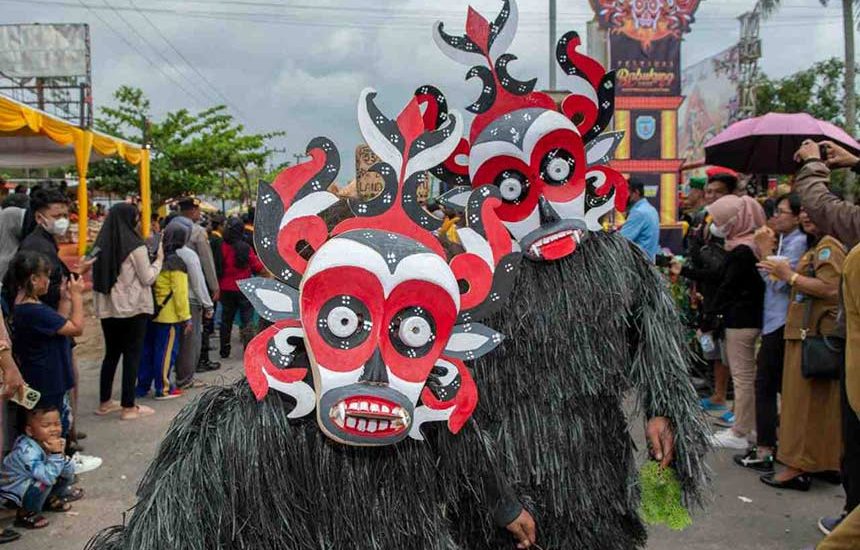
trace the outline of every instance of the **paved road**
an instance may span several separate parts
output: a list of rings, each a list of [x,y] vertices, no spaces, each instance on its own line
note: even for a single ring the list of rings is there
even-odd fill
[[[713,504],[705,511],[695,513],[693,526],[680,534],[657,528],[652,530],[648,550],[800,550],[821,539],[814,524],[820,514],[837,512],[842,503],[842,488],[819,484],[808,494],[776,491],[760,483],[753,473],[741,470],[731,463],[731,452],[721,451],[714,454],[712,461],[715,477]],[[72,513],[50,516],[51,525],[44,530],[25,533],[23,539],[7,547],[33,550],[83,548],[87,540],[99,529],[122,522],[123,512],[134,504],[134,491],[171,419],[197,390],[193,390],[188,397],[164,402],[143,401],[157,410],[157,415],[134,422],[120,422],[118,416],[104,418],[93,415],[97,402],[98,362],[92,357],[81,361],[81,400],[80,427],[90,435],[85,442],[87,452],[103,457],[105,462],[99,470],[83,475],[81,485],[87,491],[88,497],[75,505]],[[241,376],[242,369],[238,357],[228,362],[215,374],[204,375],[200,378],[210,383],[223,383]],[[752,502],[744,502],[738,497],[745,497]]]

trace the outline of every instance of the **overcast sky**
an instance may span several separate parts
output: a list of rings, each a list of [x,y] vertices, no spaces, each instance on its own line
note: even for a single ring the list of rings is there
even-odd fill
[[[227,99],[237,118],[253,131],[285,130],[288,135],[273,144],[291,153],[302,152],[309,139],[320,134],[334,139],[346,159],[359,140],[355,112],[359,92],[368,85],[378,89],[381,108],[393,117],[409,99],[414,88],[432,82],[445,92],[451,105],[460,110],[477,97],[478,82],[464,83],[465,67],[450,60],[435,48],[431,35],[432,22],[443,19],[449,32],[463,30],[468,0],[292,0],[0,0],[0,23],[89,22],[91,26],[95,107],[111,103],[111,93],[122,84],[143,88],[157,113],[184,107],[198,109]],[[770,76],[784,76],[822,59],[843,55],[840,1],[825,9],[815,0],[783,0],[784,10],[762,25],[763,50],[762,69]],[[755,0],[703,0],[682,51],[682,65],[690,65],[735,44],[739,33],[736,16],[753,7]],[[522,79],[539,78],[538,88],[546,87],[548,71],[547,0],[520,0],[520,30],[510,50],[520,58],[510,66],[513,75]],[[571,28],[585,35],[585,22],[593,17],[587,0],[559,0],[559,36]],[[499,11],[500,0],[475,0],[471,3],[490,19]],[[352,178],[351,161],[345,159],[341,180]],[[189,68],[171,45],[206,78]]]

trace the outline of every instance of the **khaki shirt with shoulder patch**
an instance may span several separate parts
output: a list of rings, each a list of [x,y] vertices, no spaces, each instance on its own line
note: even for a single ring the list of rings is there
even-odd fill
[[[785,340],[801,340],[801,329],[808,328],[808,336],[824,335],[829,336],[836,334],[837,313],[839,306],[838,297],[823,299],[804,294],[795,287],[791,291],[789,308],[785,328]],[[839,241],[826,235],[816,246],[803,255],[798,263],[796,272],[802,276],[808,277],[812,276],[837,288],[840,283],[846,254],[845,248]],[[809,327],[804,327],[807,303],[811,304]]]

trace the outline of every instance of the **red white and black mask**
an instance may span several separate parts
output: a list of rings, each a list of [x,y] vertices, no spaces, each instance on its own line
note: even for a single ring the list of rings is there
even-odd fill
[[[479,78],[483,85],[481,97],[467,109],[476,114],[468,139],[459,144],[455,154],[434,170],[434,174],[454,185],[493,185],[499,189],[503,200],[497,214],[528,256],[532,260],[556,260],[572,254],[583,232],[600,230],[602,217],[615,209],[624,210],[627,199],[627,183],[620,174],[605,166],[623,137],[621,133],[601,134],[610,122],[614,109],[614,73],[607,73],[598,62],[576,51],[580,44],[580,37],[574,31],[564,35],[557,45],[557,60],[569,78],[567,84],[571,91],[559,108],[548,94],[533,91],[537,80],[519,81],[510,75],[507,66],[517,57],[506,52],[516,32],[518,11],[516,0],[504,0],[501,12],[492,24],[470,7],[464,36],[454,36],[445,32],[443,23],[436,23],[433,36],[441,50],[452,59],[471,66],[466,79]],[[461,189],[448,193],[448,206],[461,205],[468,195]],[[431,105],[433,96],[418,90],[418,98]],[[432,112],[444,113],[444,106],[433,106]]]
[[[339,171],[339,154],[329,139],[317,138],[308,145],[309,162],[284,170],[271,185],[260,185],[255,224],[255,244],[262,260],[278,280],[252,279],[239,284],[261,314],[275,324],[256,337],[246,349],[245,366],[250,386],[260,400],[272,389],[291,395],[298,402],[289,416],[297,418],[314,412],[321,430],[335,441],[351,445],[388,445],[410,436],[421,440],[420,426],[426,421],[445,421],[454,434],[466,423],[477,403],[477,388],[463,361],[478,357],[494,349],[503,336],[476,321],[501,307],[513,283],[520,255],[494,212],[500,201],[498,190],[488,187],[473,190],[467,202],[467,226],[458,231],[464,251],[449,259],[435,233],[442,223],[418,205],[416,191],[423,172],[443,162],[455,149],[462,136],[462,118],[453,112],[433,130],[426,130],[418,100],[414,98],[394,121],[377,109],[374,91],[365,89],[359,102],[358,117],[364,138],[382,161],[370,169],[382,176],[385,183],[382,193],[370,201],[349,203],[353,216],[329,228],[321,213],[339,200],[327,190]]]

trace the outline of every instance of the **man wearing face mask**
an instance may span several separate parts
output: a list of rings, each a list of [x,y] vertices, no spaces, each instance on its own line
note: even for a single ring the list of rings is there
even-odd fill
[[[36,251],[43,254],[49,258],[51,269],[48,293],[42,298],[42,302],[54,309],[58,309],[61,299],[61,290],[63,282],[69,278],[69,269],[61,260],[59,256],[59,238],[66,234],[70,225],[69,218],[69,199],[58,189],[44,188],[33,191],[30,197],[30,213],[35,224],[34,228],[21,243],[20,250]],[[90,265],[86,264],[82,268],[88,269]]]
[[[680,269],[681,275],[695,283],[695,293],[700,296],[699,309],[702,313],[700,319],[699,327],[704,359],[713,364],[714,389],[711,396],[703,399],[701,403],[704,410],[718,417],[717,422],[721,427],[731,427],[735,417],[726,404],[730,374],[725,355],[724,342],[718,320],[707,312],[712,311],[713,300],[720,283],[720,273],[727,254],[723,246],[724,235],[718,229],[714,229],[710,215],[705,215],[699,225],[691,230],[689,237],[688,261]],[[704,192],[705,207],[709,206],[722,197],[736,192],[738,185],[738,175],[729,169],[717,166],[713,166],[706,171],[707,181]]]

